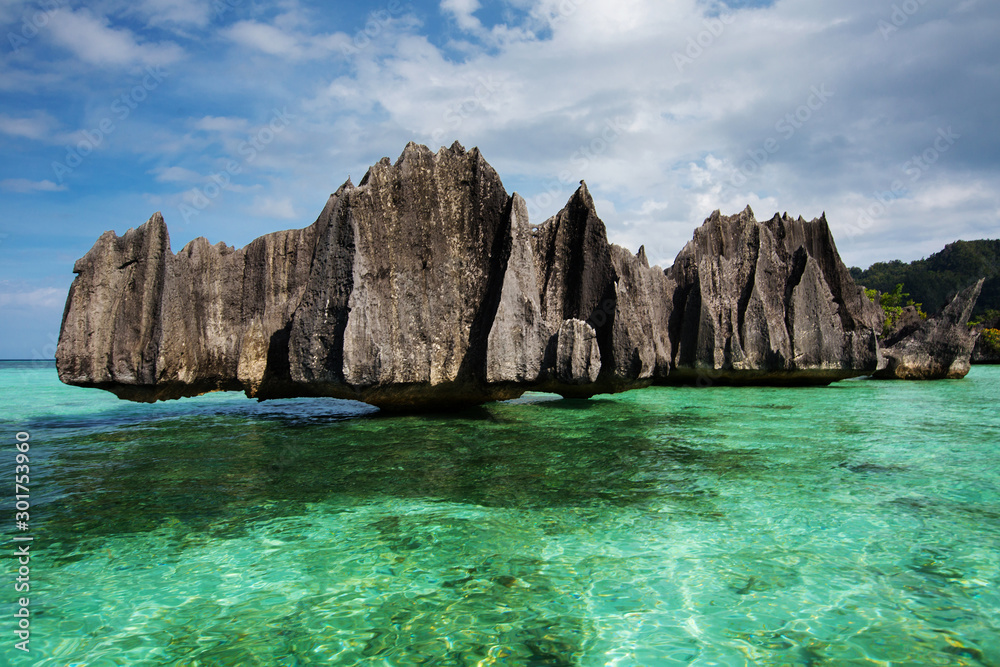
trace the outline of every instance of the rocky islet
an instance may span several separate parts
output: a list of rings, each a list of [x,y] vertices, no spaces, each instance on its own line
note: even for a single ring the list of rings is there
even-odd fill
[[[450,408],[515,397],[530,389],[581,398],[656,384],[822,384],[879,370],[882,311],[867,299],[840,259],[825,217],[809,222],[784,215],[758,222],[749,208],[732,217],[713,212],[667,270],[649,266],[643,248],[636,255],[611,243],[584,183],[555,216],[532,228],[523,198],[509,193],[477,148],[467,151],[458,143],[435,152],[411,142],[394,164],[383,157],[355,187],[349,180],[334,193],[312,226],[264,235],[240,250],[198,238],[173,254],[161,214],[120,237],[107,231],[75,266],[57,352],[57,369],[63,383],[106,389],[128,400],[151,401],[235,389],[260,399],[323,395],[361,400],[389,410]]]

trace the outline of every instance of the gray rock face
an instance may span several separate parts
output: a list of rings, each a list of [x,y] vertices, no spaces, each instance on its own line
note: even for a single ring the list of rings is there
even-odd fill
[[[500,255],[508,257],[496,313],[486,344],[486,379],[488,383],[511,383],[520,384],[533,382],[540,377],[544,351],[547,343],[547,330],[543,323],[537,272],[528,220],[527,208],[523,199],[515,193],[511,199],[509,229]]]
[[[530,388],[579,398],[665,382],[686,382],[705,372],[722,382],[822,383],[875,370],[874,331],[881,322],[840,261],[824,219],[810,223],[780,217],[758,224],[749,209],[738,216],[709,218],[668,271],[649,266],[642,248],[636,255],[611,244],[584,183],[557,215],[531,229],[523,199],[506,192],[498,176],[476,149],[468,151],[457,144],[436,153],[411,143],[394,164],[383,158],[355,187],[349,180],[332,195],[315,223],[306,228],[265,235],[239,250],[197,238],[174,255],[160,214],[121,237],[107,231],[73,269],[78,274],[67,300],[57,356],[59,376],[65,383],[106,389],[130,400],[151,401],[221,390],[241,390],[251,397],[329,396],[362,400],[389,409],[450,408],[517,396]]]
[[[776,215],[765,223],[757,222],[749,207],[738,215],[726,217],[716,211],[695,233],[694,239],[682,250],[667,276],[676,282],[669,333],[672,364],[667,383],[825,383],[874,371],[877,364],[876,329],[881,326],[881,311],[865,297],[863,290],[854,283],[839,257],[825,217],[809,222]]]
[[[676,283],[658,267],[650,267],[642,246],[634,257],[622,247],[612,245],[611,254],[612,264],[619,278],[615,286],[613,319],[611,336],[614,377],[642,381],[659,380],[667,377],[670,372],[671,358],[671,344],[669,338],[669,326]]]
[[[394,165],[385,159],[370,169],[357,188],[346,185],[330,200],[329,214],[317,221],[318,241],[312,257],[307,288],[292,318],[288,344],[289,378],[296,394],[304,388],[326,395],[348,396],[381,404],[422,407],[424,402],[476,403],[506,395],[485,387],[486,341],[497,307],[512,219],[509,198],[498,176],[476,150],[467,153],[459,146],[433,154],[424,147],[410,144]]]
[[[903,329],[908,328],[912,329],[920,325],[923,319],[920,315],[920,312],[916,306],[905,306],[897,318],[892,331],[888,337],[894,337]]]
[[[968,329],[968,321],[984,282],[981,278],[977,283],[960,292],[940,313],[925,320],[904,315],[901,319],[902,325],[883,342],[882,354],[886,362],[873,376],[880,379],[906,379],[910,380],[955,379],[964,377],[970,371],[970,357],[977,340],[977,332]]]
[[[154,385],[158,380],[156,368],[161,332],[160,309],[168,261],[173,259],[163,217],[156,213],[148,222],[137,229],[131,229],[120,239],[111,231],[103,234],[88,253],[74,264],[74,272],[79,275],[70,288],[57,353],[59,374],[62,382],[111,388],[121,385]]]
[[[569,319],[564,321],[556,335],[555,379],[559,382],[568,385],[591,385],[597,381],[601,368],[600,351],[595,330],[587,323],[577,319]],[[584,394],[589,390],[583,389]]]
[[[651,384],[658,362],[664,373],[668,372],[666,329],[670,305],[670,282],[659,268],[650,268],[644,254],[635,255],[607,241],[606,228],[596,212],[587,184],[582,184],[559,213],[537,227],[532,235],[540,298],[544,338],[548,341],[544,357],[541,390],[579,397],[619,391]],[[594,331],[601,361],[596,378],[584,386],[560,366],[559,347],[567,335],[580,336],[582,331],[576,323],[569,332],[564,329],[568,321],[583,321]]]
[[[467,152],[458,144],[435,153],[411,143],[393,165],[386,158],[371,168],[357,188],[348,181],[331,198],[315,223],[307,228],[267,235],[238,250],[197,238],[175,255],[171,252],[166,227],[160,214],[120,238],[107,232],[73,270],[79,274],[68,297],[56,363],[63,382],[107,389],[130,400],[149,401],[238,388],[257,399],[317,395],[359,399],[390,409],[452,407],[517,396],[530,386],[579,396],[591,395],[610,383],[596,384],[603,361],[596,328],[577,319],[598,313],[603,299],[615,297],[615,277],[604,227],[584,186],[562,213],[532,232],[522,197],[507,195],[498,176],[476,149]],[[610,349],[613,308],[597,327]],[[616,389],[629,388],[628,377],[617,380]]]

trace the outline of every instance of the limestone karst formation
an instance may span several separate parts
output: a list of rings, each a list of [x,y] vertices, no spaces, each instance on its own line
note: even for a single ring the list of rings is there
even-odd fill
[[[515,397],[530,389],[583,398],[658,383],[742,383],[821,384],[876,371],[881,311],[865,297],[840,259],[825,218],[810,222],[781,215],[759,223],[749,208],[732,217],[713,213],[666,271],[649,265],[642,248],[637,255],[610,243],[584,183],[559,213],[532,228],[523,198],[509,194],[477,148],[467,151],[457,143],[436,153],[411,142],[395,163],[382,158],[355,187],[349,180],[333,194],[312,226],[264,235],[240,250],[199,237],[174,254],[161,214],[120,237],[107,231],[75,266],[57,352],[57,368],[63,383],[106,389],[127,400],[152,401],[221,390],[241,390],[251,397],[329,396],[362,400],[390,410],[453,407]]]

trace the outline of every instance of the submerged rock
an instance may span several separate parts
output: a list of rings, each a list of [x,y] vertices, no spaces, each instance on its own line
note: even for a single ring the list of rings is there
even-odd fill
[[[579,397],[707,376],[721,382],[823,383],[875,370],[875,331],[881,321],[841,263],[824,218],[811,223],[779,216],[759,224],[749,209],[735,217],[711,216],[667,271],[649,265],[643,249],[635,255],[608,242],[606,229],[583,182],[559,213],[532,229],[522,197],[509,194],[477,149],[467,151],[457,143],[436,153],[411,142],[394,164],[383,158],[355,187],[349,180],[332,195],[317,220],[307,228],[267,234],[239,250],[197,238],[174,255],[160,214],[120,237],[108,231],[73,268],[77,275],[67,300],[57,354],[59,377],[68,384],[103,388],[129,400],[152,401],[221,390],[241,390],[251,397],[329,396],[362,400],[387,409],[451,408],[518,396],[529,388]]]
[[[880,379],[905,379],[909,380],[954,379],[963,377],[970,371],[970,359],[978,334],[968,327],[968,322],[984,282],[981,278],[977,283],[960,292],[940,313],[925,320],[905,312],[894,332],[883,341],[882,350],[884,362],[873,376]]]

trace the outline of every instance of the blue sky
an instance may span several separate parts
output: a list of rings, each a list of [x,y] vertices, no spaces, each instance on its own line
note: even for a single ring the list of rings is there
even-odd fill
[[[845,263],[863,266],[882,259],[925,257],[952,240],[1000,237],[1000,133],[995,119],[1000,99],[1000,3],[983,0],[788,0],[720,3],[689,0],[464,0],[333,3],[233,0],[43,0],[0,4],[0,252],[0,358],[52,358],[73,264],[106,229],[122,233],[162,210],[175,252],[198,235],[240,247],[263,233],[311,224],[334,189],[384,156],[395,159],[410,139],[436,148],[456,141],[480,148],[511,190],[525,195],[534,224],[557,212],[581,179],[586,179],[613,241],[635,250],[644,243],[651,260],[666,266],[714,208],[732,214],[750,203],[760,219],[784,211],[810,219],[826,211]]]

